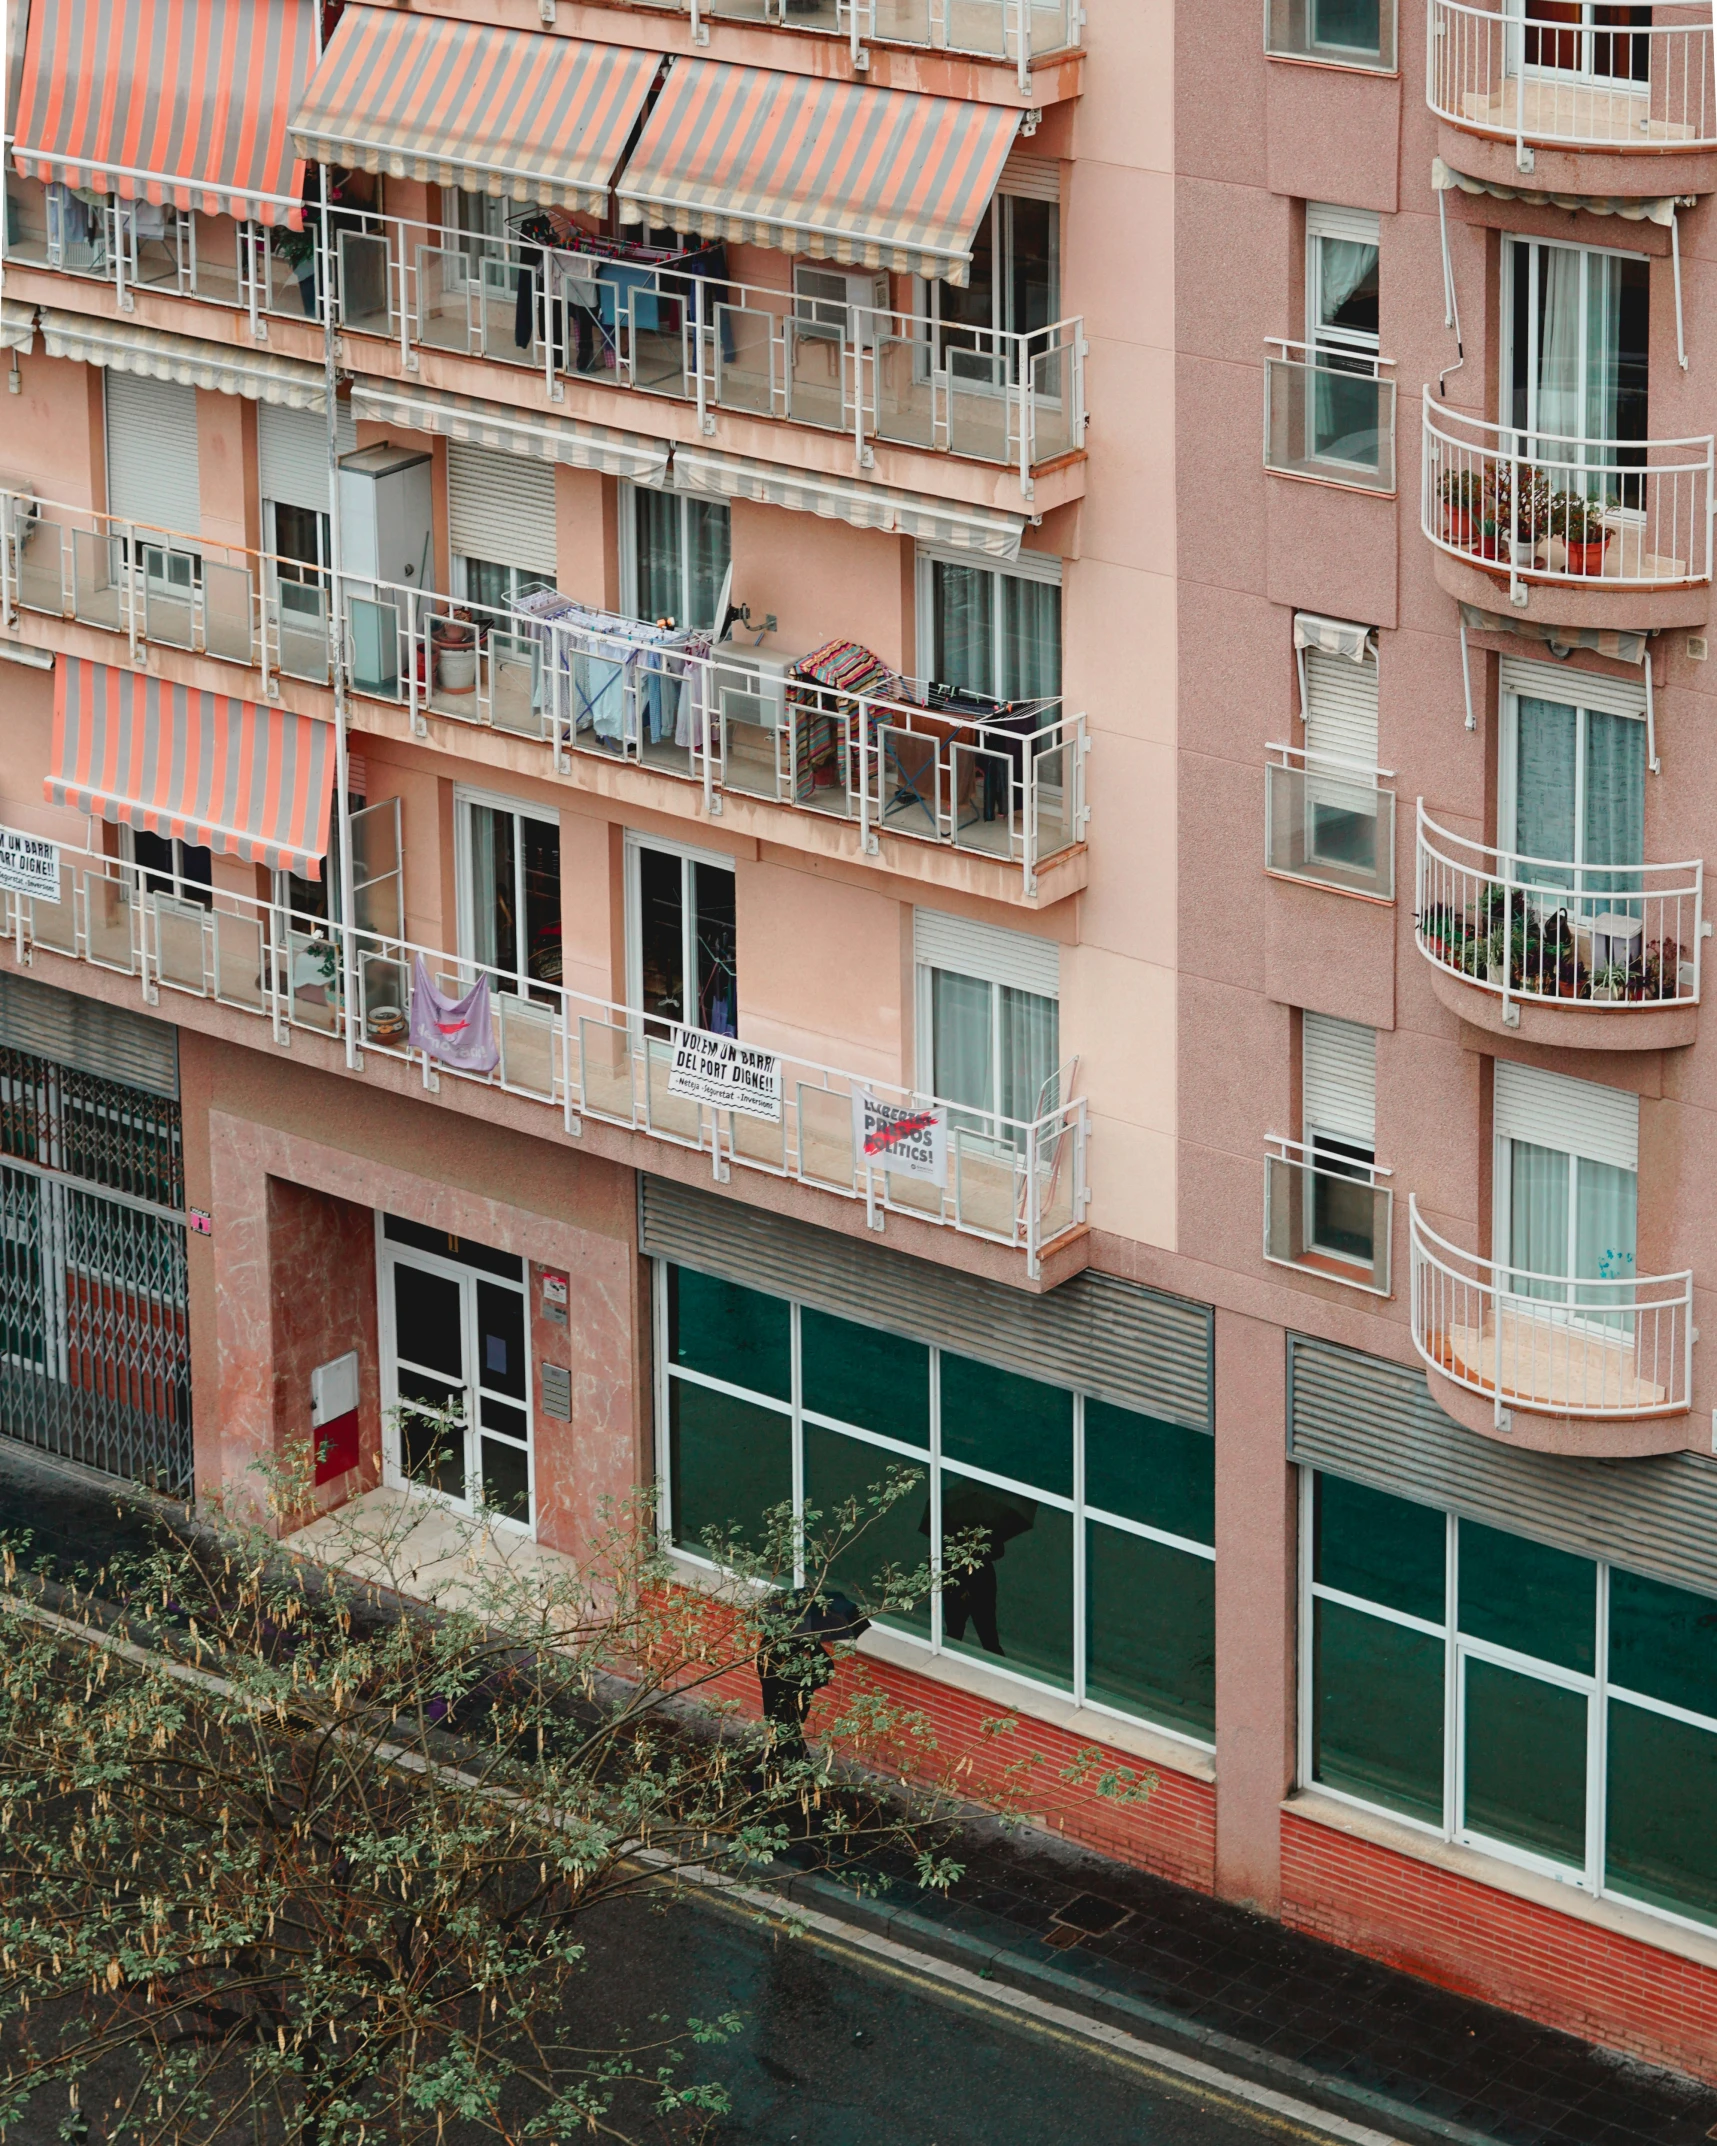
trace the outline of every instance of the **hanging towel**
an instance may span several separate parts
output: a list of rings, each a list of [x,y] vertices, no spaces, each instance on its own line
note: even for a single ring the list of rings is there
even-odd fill
[[[442,1063],[465,1072],[488,1072],[498,1064],[499,1052],[495,1038],[488,977],[481,977],[473,989],[457,1001],[445,997],[432,983],[423,954],[418,954],[414,964],[409,1031],[410,1044]]]

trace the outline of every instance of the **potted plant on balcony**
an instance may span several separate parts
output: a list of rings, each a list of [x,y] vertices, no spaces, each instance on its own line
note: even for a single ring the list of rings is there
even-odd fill
[[[1444,534],[1447,541],[1464,549],[1476,549],[1476,530],[1486,511],[1486,484],[1480,472],[1472,469],[1446,471],[1441,480],[1439,490],[1444,509]]]
[[[1627,997],[1628,970],[1625,964],[1612,963],[1596,971],[1593,976],[1590,997],[1597,1002],[1620,1002]]]
[[[1675,1000],[1680,994],[1680,975],[1682,951],[1678,942],[1668,937],[1650,942],[1645,951],[1642,964],[1643,997],[1648,1000],[1661,1001]]]
[[[1519,567],[1535,564],[1538,545],[1546,530],[1550,517],[1553,494],[1549,478],[1541,471],[1522,468],[1515,472],[1511,489],[1512,505],[1511,527],[1513,540],[1512,563]]]
[[[1546,518],[1547,533],[1535,546],[1536,561],[1552,572],[1593,576],[1602,574],[1606,538],[1602,503],[1572,489],[1556,493],[1548,502]]]

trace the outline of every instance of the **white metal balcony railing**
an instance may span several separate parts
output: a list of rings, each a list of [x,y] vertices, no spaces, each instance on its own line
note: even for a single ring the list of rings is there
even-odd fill
[[[849,37],[856,56],[870,43],[905,45],[1015,63],[1022,90],[1029,89],[1031,61],[1076,48],[1084,18],[1080,0],[639,0],[637,4],[690,16],[695,37],[708,21],[748,22]]]
[[[1395,416],[1397,383],[1389,376],[1393,360],[1317,348],[1302,342],[1273,338],[1267,340],[1265,366],[1264,465],[1275,474],[1309,478],[1387,494],[1396,490]]]
[[[742,644],[721,643],[708,655],[666,648],[633,662],[617,633],[338,574],[0,490],[0,618],[14,622],[20,610],[79,621],[115,635],[133,664],[149,642],[249,668],[258,699],[269,699],[277,675],[328,687],[338,664],[351,695],[406,709],[420,734],[432,715],[541,743],[546,772],[568,774],[588,760],[628,763],[699,787],[705,812],[717,817],[727,795],[848,821],[864,853],[878,854],[883,833],[988,858],[1020,870],[1031,893],[1039,867],[1084,839],[1086,722],[1055,699],[1030,700],[988,721],[948,706],[941,690],[907,679],[897,700],[781,678]]]
[[[1670,5],[1610,8],[1582,0],[1526,0],[1484,8],[1457,0],[1427,0],[1427,103],[1437,116],[1470,132],[1515,143],[1517,169],[1531,171],[1533,145],[1568,150],[1696,151],[1717,148],[1717,96],[1713,78],[1713,24],[1710,0],[1676,0]]]
[[[1416,935],[1421,952],[1437,967],[1503,999],[1505,1011],[1516,1001],[1572,1005],[1621,1017],[1634,1009],[1698,1003],[1703,937],[1701,860],[1669,865],[1597,866],[1520,857],[1449,833],[1429,818],[1420,799],[1417,814]]]
[[[1372,71],[1393,72],[1397,64],[1397,17],[1395,0],[1265,0],[1265,51],[1268,56]]]
[[[1024,332],[942,321],[936,283],[926,315],[847,301],[831,291],[737,284],[682,269],[576,252],[576,235],[546,256],[538,246],[353,210],[339,210],[330,279],[319,227],[297,235],[171,209],[156,211],[160,236],[140,237],[136,204],[112,201],[89,212],[88,236],[74,240],[56,231],[49,189],[8,176],[6,259],[113,282],[122,308],[142,289],[242,310],[261,339],[269,316],[317,320],[331,280],[341,331],[395,342],[409,372],[425,348],[539,371],[555,401],[569,379],[693,404],[706,431],[719,411],[789,421],[851,436],[858,465],[870,467],[877,444],[913,448],[1015,468],[1028,492],[1033,470],[1084,445],[1084,324],[1072,318]],[[300,256],[293,266],[273,249],[284,245]]]
[[[274,904],[216,888],[203,904],[150,890],[147,873],[108,856],[61,849],[59,901],[0,892],[0,934],[11,939],[21,962],[38,946],[135,979],[147,1003],[173,991],[255,1015],[279,1044],[306,1030],[342,1043],[360,1076],[371,1056],[420,1068],[425,1089],[449,1079],[469,1081],[542,1105],[575,1138],[586,1117],[706,1154],[719,1180],[737,1167],[779,1177],[1021,1250],[1035,1278],[1041,1252],[1084,1218],[1086,1102],[1066,1095],[1070,1072],[1048,1083],[1037,1119],[1027,1122],[977,1111],[785,1053],[776,1055],[780,1118],[773,1121],[688,1100],[670,1091],[674,1037],[724,1040],[650,1021],[636,1010],[374,932],[299,916]],[[411,975],[421,955],[438,990],[460,996],[488,976],[499,1062],[489,1073],[468,1073],[431,1060],[408,1041]],[[894,1106],[947,1112],[947,1187],[868,1166],[854,1128],[860,1095]]]
[[[1388,903],[1394,895],[1395,793],[1383,784],[1394,773],[1282,743],[1267,746],[1265,802],[1265,861],[1268,872]]]
[[[1422,533],[1440,549],[1508,582],[1511,602],[1526,604],[1530,583],[1604,591],[1683,587],[1711,580],[1713,437],[1637,442],[1595,441],[1528,433],[1434,404],[1429,384],[1423,392]]]
[[[1268,1263],[1289,1266],[1384,1297],[1391,1293],[1391,1245],[1393,1193],[1386,1181],[1393,1173],[1365,1160],[1270,1134],[1265,1161],[1264,1255]]]
[[[1452,1382],[1492,1400],[1500,1428],[1511,1405],[1541,1413],[1590,1420],[1623,1420],[1684,1414],[1692,1389],[1692,1273],[1611,1281],[1576,1279],[1515,1271],[1452,1246],[1428,1227],[1410,1196],[1411,1318],[1414,1343],[1425,1363]]]

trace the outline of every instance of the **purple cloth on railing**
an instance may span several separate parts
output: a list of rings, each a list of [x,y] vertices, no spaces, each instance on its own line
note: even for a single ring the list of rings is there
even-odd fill
[[[423,956],[419,953],[414,964],[409,1027],[409,1043],[441,1063],[469,1073],[492,1071],[500,1059],[493,1023],[489,980],[483,976],[466,996],[454,1001],[438,991],[432,982]]]

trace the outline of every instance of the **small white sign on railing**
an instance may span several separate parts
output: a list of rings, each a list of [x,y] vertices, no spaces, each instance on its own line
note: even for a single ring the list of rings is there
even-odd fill
[[[672,1064],[668,1084],[670,1094],[779,1124],[782,1113],[781,1061],[776,1054],[723,1037],[711,1036],[689,1028],[675,1027],[672,1042]]]
[[[60,851],[56,843],[0,827],[0,890],[57,901],[60,895]]]
[[[934,1108],[905,1108],[889,1105],[860,1090],[853,1095],[855,1140],[863,1165],[947,1188],[947,1111]]]

